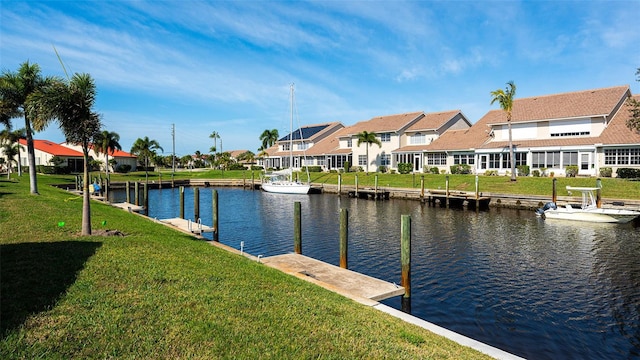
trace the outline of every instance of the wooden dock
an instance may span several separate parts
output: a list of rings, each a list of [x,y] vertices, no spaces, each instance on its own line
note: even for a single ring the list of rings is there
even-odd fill
[[[491,197],[483,196],[474,192],[437,190],[429,190],[425,195],[423,201],[434,205],[439,202],[440,207],[448,207],[461,208],[467,205],[467,208],[474,209],[478,208],[487,209],[491,200]]]
[[[200,223],[191,221],[190,219],[174,218],[168,219],[162,219],[158,221],[178,228],[183,231],[188,232],[195,234],[200,235],[204,233],[212,233],[216,230],[214,228]]]
[[[387,190],[377,189],[366,188],[362,189],[351,189],[347,192],[349,197],[356,198],[366,199],[379,200],[388,200],[390,197],[390,192]]]
[[[376,302],[381,300],[405,294],[405,289],[401,286],[378,279],[330,264],[299,254],[292,253],[274,256],[260,259],[264,264],[300,278],[313,282],[326,288],[356,300],[368,299]]]

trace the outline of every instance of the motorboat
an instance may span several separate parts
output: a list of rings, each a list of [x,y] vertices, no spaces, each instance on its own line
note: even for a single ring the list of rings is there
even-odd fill
[[[569,204],[562,206],[558,206],[553,202],[546,203],[543,207],[536,210],[536,215],[548,219],[554,219],[606,223],[627,223],[640,216],[640,212],[626,209],[608,208],[598,208],[594,193],[600,188],[584,187],[577,187],[567,186],[566,188],[569,192],[576,191],[582,193],[582,202],[579,208]]]

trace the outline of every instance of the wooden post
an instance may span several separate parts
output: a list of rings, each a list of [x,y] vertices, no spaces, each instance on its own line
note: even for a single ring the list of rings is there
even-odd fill
[[[355,196],[357,199],[358,195],[358,174],[355,174]]]
[[[479,178],[477,174],[475,177],[475,199],[476,211],[480,210],[479,209]]]
[[[553,178],[552,183],[552,202],[556,203],[557,199],[557,179],[555,178]]]
[[[185,207],[185,190],[184,186],[180,186],[179,189],[179,217],[182,219],[186,218],[185,217],[184,213]]]
[[[159,189],[162,189],[162,173],[159,173]]]
[[[200,219],[200,214],[199,189],[198,187],[194,187],[194,222],[198,222],[199,217]]]
[[[139,182],[137,181],[135,182],[134,183],[134,189],[135,205],[138,206],[140,205],[139,198]]]
[[[130,182],[128,181],[127,180],[125,184],[126,190],[125,188],[126,199],[126,203],[131,203],[130,194]]]
[[[378,174],[376,174],[374,178],[374,200],[377,200],[378,196]]]
[[[255,176],[252,170],[251,177],[251,186],[252,190],[255,190]]]
[[[425,186],[424,175],[421,175],[421,186],[420,199],[423,200],[424,200],[425,190]]]
[[[104,201],[108,203],[109,203],[109,179],[107,178],[105,178],[104,183]]]
[[[347,269],[348,267],[348,209],[342,207],[340,210],[340,267]]]
[[[246,173],[247,172],[243,171],[243,190],[247,189],[246,188]]]
[[[405,289],[404,298],[410,298],[411,294],[411,286],[410,282],[411,276],[411,219],[410,215],[402,215],[401,218],[401,284]]]
[[[148,184],[146,181],[143,185],[143,202],[145,210],[147,216],[149,216],[149,211],[148,192]]]
[[[445,187],[446,201],[445,199],[446,205],[446,207],[449,208],[449,177],[448,175],[444,178],[446,179]]]
[[[338,174],[338,195],[341,195],[342,176],[341,174]]]
[[[302,253],[301,234],[301,203],[297,200],[294,204],[294,251],[297,255]]]
[[[601,188],[602,187],[601,180],[600,178],[597,178],[596,183],[597,190],[596,191],[596,204],[597,208],[601,208],[602,207]]]
[[[219,241],[219,237],[218,216],[218,194],[217,190],[213,189],[212,192],[212,216],[213,236],[213,240],[215,241]]]

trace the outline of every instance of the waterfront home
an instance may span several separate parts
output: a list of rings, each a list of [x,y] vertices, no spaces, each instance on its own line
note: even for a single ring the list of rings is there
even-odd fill
[[[82,172],[84,164],[82,152],[70,148],[47,140],[34,140],[35,165],[53,166],[54,164],[50,161],[55,157],[62,160],[58,167],[67,167],[70,172]],[[20,158],[19,160],[22,167],[29,166],[28,162],[27,153],[26,139],[19,139],[20,149]]]
[[[119,171],[119,169],[129,169],[129,171],[135,171],[137,167],[137,157],[127,152],[120,150],[114,150],[113,152],[109,152],[108,156],[110,164],[107,164],[107,156],[102,153],[98,153],[94,150],[93,145],[90,144],[89,149],[89,158],[101,162],[101,170],[105,170],[108,165],[109,172]],[[59,145],[81,152],[82,152],[82,146],[64,142]]]
[[[614,87],[518,99],[514,99],[512,117],[512,140],[516,165],[527,165],[532,172],[549,175],[566,175],[567,166],[577,167],[577,175],[596,176],[602,167],[611,167],[614,174],[616,169],[622,167],[640,168],[640,134],[627,128],[626,121],[629,116],[627,101],[631,94],[628,86]],[[452,164],[469,164],[474,172],[481,174],[490,173],[506,175],[511,171],[508,141],[508,126],[505,112],[500,109],[490,111],[469,129],[447,132],[430,144],[425,151],[425,157],[444,159],[440,163],[431,165],[438,166],[441,170],[449,172]]]

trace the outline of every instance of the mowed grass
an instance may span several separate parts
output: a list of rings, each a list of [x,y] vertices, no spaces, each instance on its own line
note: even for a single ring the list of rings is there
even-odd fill
[[[29,195],[28,175],[16,180],[0,180],[0,219],[1,323],[0,359],[136,358],[153,359],[197,358],[208,359],[480,359],[486,356],[370,308],[241,256],[230,253],[136,215],[92,201],[92,230],[116,229],[124,233],[125,237],[79,236],[81,221],[81,198],[48,185],[72,179],[48,176],[39,176],[40,196]]]

